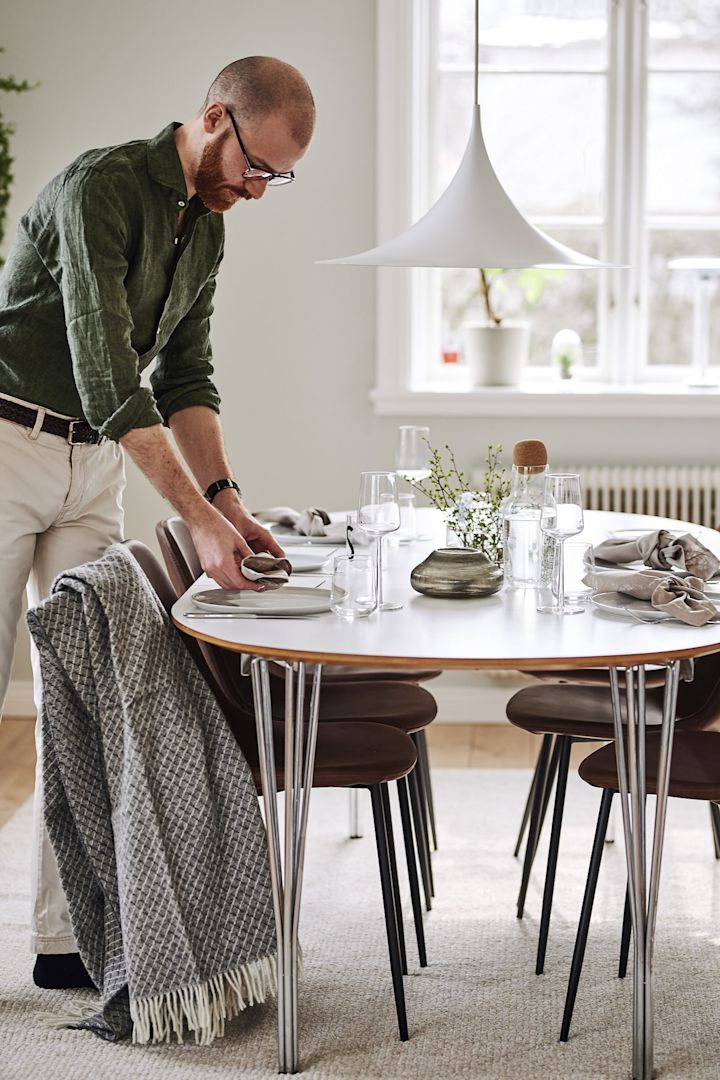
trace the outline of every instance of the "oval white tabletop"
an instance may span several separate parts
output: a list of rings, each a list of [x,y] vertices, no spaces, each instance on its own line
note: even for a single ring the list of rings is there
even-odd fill
[[[674,621],[645,624],[589,606],[582,614],[562,616],[537,613],[535,590],[502,590],[482,599],[436,599],[417,594],[410,585],[410,571],[436,547],[444,546],[444,531],[437,512],[422,509],[417,516],[421,527],[432,534],[432,539],[394,547],[386,543],[384,555],[386,599],[402,601],[404,607],[398,611],[374,612],[370,617],[347,621],[330,612],[301,619],[189,619],[183,614],[192,608],[191,595],[214,584],[204,575],[176,603],[171,612],[176,625],[185,633],[232,650],[263,657],[315,662],[407,668],[415,667],[536,669],[557,667],[618,666],[674,660],[720,651],[720,621],[696,628]],[[691,531],[720,558],[720,532],[684,522],[642,515],[587,511],[585,533],[572,539],[596,543],[615,530],[644,529],[663,526],[673,531]],[[292,583],[318,585],[319,576],[298,575]]]

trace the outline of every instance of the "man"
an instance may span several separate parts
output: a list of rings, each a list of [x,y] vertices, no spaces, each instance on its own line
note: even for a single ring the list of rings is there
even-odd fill
[[[221,587],[258,588],[243,577],[238,564],[252,550],[283,554],[276,542],[247,512],[224,449],[208,336],[215,281],[223,252],[223,214],[238,201],[260,199],[269,184],[288,183],[312,136],[315,106],[308,85],[296,69],[271,57],[249,57],[227,65],[212,83],[202,109],[183,125],[171,124],[154,138],[85,153],[49,183],[23,218],[0,283],[0,578],[4,599],[0,614],[0,704],[7,690],[22,596],[26,583],[30,605],[43,599],[59,571],[98,557],[122,536],[123,449],[188,523],[204,569]],[[37,953],[34,981],[46,987],[89,985],[76,948],[54,857],[42,823],[41,747],[38,736],[33,862],[31,950]],[[141,385],[140,373],[154,361],[150,390]],[[38,665],[33,655],[36,697],[39,702]]]

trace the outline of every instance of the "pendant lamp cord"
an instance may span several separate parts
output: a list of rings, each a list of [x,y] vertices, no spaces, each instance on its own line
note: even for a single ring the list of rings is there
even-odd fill
[[[479,0],[475,0],[475,38],[474,61],[475,85],[475,104],[479,106]]]

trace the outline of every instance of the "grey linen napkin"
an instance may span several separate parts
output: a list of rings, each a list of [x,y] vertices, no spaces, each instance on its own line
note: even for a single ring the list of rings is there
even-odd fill
[[[690,625],[703,626],[718,614],[717,607],[704,595],[704,582],[695,576],[682,577],[654,569],[645,569],[640,571],[622,570],[589,571],[582,580],[596,592],[617,591],[650,602],[654,608]]]
[[[676,537],[666,530],[661,529],[630,540],[609,539],[594,547],[595,557],[609,562],[626,563],[640,559],[648,566],[658,570],[687,572],[705,581],[713,577],[720,567],[720,560],[706,547],[689,533]]]
[[[287,583],[292,570],[291,562],[286,558],[273,557],[269,552],[265,552],[245,557],[242,561],[240,568],[243,576],[252,581],[259,581],[269,590],[278,588]]]
[[[300,512],[284,505],[254,512],[253,516],[263,524],[274,523],[291,530],[301,536],[327,536],[341,543],[345,542],[347,525],[343,522],[332,522],[327,511],[317,507],[310,507]],[[366,536],[361,529],[354,527],[353,540],[362,543],[368,542]]]

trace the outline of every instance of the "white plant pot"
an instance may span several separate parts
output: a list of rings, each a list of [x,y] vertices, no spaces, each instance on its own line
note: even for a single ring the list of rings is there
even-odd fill
[[[466,324],[463,329],[465,359],[470,373],[473,386],[511,386],[519,384],[528,361],[530,329],[529,324],[524,322],[505,322],[499,326],[492,324]]]

